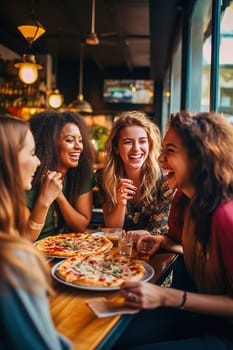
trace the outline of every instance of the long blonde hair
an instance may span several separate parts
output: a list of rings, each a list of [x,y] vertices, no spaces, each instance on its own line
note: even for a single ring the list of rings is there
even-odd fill
[[[20,170],[18,162],[18,154],[23,147],[25,138],[28,130],[28,125],[19,119],[2,115],[0,117],[0,191],[0,231],[6,232],[11,235],[17,234],[23,229],[24,223],[24,189],[23,191],[20,175]]]
[[[159,129],[143,112],[135,111],[131,111],[127,112],[123,112],[117,119],[113,126],[110,134],[105,144],[106,158],[102,176],[102,186],[105,199],[109,204],[110,206],[114,206],[117,202],[117,194],[116,192],[118,180],[126,175],[125,172],[123,163],[119,155],[117,154],[116,149],[118,145],[120,132],[123,128],[136,125],[142,127],[145,131],[147,135],[149,144],[149,154],[142,167],[141,172],[141,181],[140,194],[138,200],[149,202],[152,200],[152,193],[161,174],[160,167],[157,160],[161,147],[161,137]]]
[[[25,195],[20,175],[19,154],[24,145],[25,140],[29,127],[24,121],[14,117],[4,115],[0,115],[0,203],[0,240],[1,244],[0,255],[0,269],[1,277],[14,285],[13,276],[7,273],[10,267],[14,268],[30,277],[39,283],[48,290],[51,290],[44,277],[38,277],[29,264],[25,264],[25,261],[21,261],[14,253],[20,250],[33,254],[38,263],[45,275],[47,268],[43,258],[32,243],[20,237],[20,232],[22,232],[25,225],[25,204],[24,197]]]

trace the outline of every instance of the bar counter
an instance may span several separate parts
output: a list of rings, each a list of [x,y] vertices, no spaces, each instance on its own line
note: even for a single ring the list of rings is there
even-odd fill
[[[54,285],[55,295],[50,298],[50,304],[51,314],[55,325],[58,331],[67,337],[73,344],[73,350],[79,350],[110,349],[119,336],[124,330],[134,315],[119,315],[111,317],[98,318],[86,304],[87,299],[98,297],[105,297],[112,300],[117,300],[120,296],[120,291],[114,291],[100,292],[85,290],[65,285],[54,280]],[[152,256],[149,263],[154,268],[155,272],[154,277],[149,281],[152,283],[157,283],[163,279],[166,274],[171,268],[176,258],[176,254],[164,252],[159,252]],[[53,266],[54,262],[49,263]]]

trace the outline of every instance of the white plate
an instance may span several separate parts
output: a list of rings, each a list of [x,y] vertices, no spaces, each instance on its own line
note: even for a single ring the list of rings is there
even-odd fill
[[[90,234],[93,236],[106,237],[105,233],[100,231],[101,232],[94,232]]]
[[[80,289],[94,291],[111,291],[118,290],[121,288],[117,286],[111,287],[103,287],[85,286],[76,284],[70,283],[72,282],[67,282],[62,279],[58,276],[56,275],[56,271],[59,266],[63,261],[61,261],[57,263],[51,268],[51,273],[54,279],[63,284]],[[144,275],[142,279],[140,281],[148,282],[154,275],[154,268],[148,264],[144,262],[142,262],[145,269],[146,270]]]

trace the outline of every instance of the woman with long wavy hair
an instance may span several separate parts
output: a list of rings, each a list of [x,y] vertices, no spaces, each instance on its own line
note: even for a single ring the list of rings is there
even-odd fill
[[[102,173],[98,173],[97,180],[100,192],[100,196],[103,209],[105,225],[109,227],[122,227],[128,231],[137,230],[137,234],[142,234],[146,230],[153,234],[163,234],[167,232],[167,219],[171,200],[174,192],[168,188],[166,177],[163,173],[157,159],[161,148],[161,141],[160,132],[157,126],[143,112],[135,111],[123,112],[119,117],[117,117],[105,146],[106,154],[106,160]]]
[[[41,254],[31,242],[21,236],[27,223],[25,208],[24,191],[30,189],[34,174],[40,162],[35,153],[35,145],[33,137],[28,125],[23,120],[8,116],[0,115],[0,232],[0,287],[0,348],[15,350],[59,350],[70,349],[69,342],[56,332],[50,316],[47,298],[47,293],[51,291],[48,265]]]
[[[161,248],[175,251],[181,254],[183,264],[178,276],[175,268],[172,288],[166,288],[147,283],[128,281],[122,284],[122,290],[129,305],[150,310],[144,310],[138,314],[117,345],[116,349],[148,349],[158,350],[177,349],[224,350],[233,349],[233,261],[232,257],[233,245],[233,126],[221,116],[214,113],[201,112],[194,114],[184,111],[171,114],[168,128],[162,144],[162,151],[158,159],[167,175],[169,186],[178,189],[173,200],[169,217],[169,231],[167,235],[161,236],[153,236],[149,235],[139,238],[138,245],[142,241],[148,241],[154,243],[152,253]],[[143,339],[139,339],[138,333],[146,325],[146,334]]]

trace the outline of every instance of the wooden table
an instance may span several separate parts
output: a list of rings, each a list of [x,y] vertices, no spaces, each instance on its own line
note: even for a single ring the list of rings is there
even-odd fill
[[[86,300],[91,298],[103,296],[109,299],[116,299],[120,297],[120,291],[103,292],[99,292],[84,290],[67,286],[54,281],[55,296],[51,297],[50,302],[51,314],[55,325],[58,331],[67,337],[73,344],[73,350],[80,350],[109,349],[110,347],[123,331],[134,315],[117,316],[102,318],[98,318],[86,304]],[[176,254],[170,253],[162,252],[154,255],[148,263],[155,268],[155,274],[150,282],[155,283],[166,274],[176,259]]]

